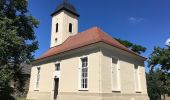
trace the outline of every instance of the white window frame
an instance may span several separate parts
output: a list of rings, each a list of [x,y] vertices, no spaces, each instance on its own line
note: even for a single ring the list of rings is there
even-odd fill
[[[59,62],[55,63],[55,72],[56,71],[60,71],[61,70],[61,66],[60,62]],[[56,70],[57,68],[56,69],[57,66],[56,65],[58,65],[59,63],[59,70]]]
[[[112,92],[120,92],[121,90],[120,77],[120,61],[118,57],[112,56],[111,59],[111,82]],[[117,84],[117,88],[113,88],[113,82],[115,82],[113,79],[113,74],[112,76],[113,70],[113,64],[112,60],[115,59],[117,60],[116,68],[117,74],[117,81],[116,79]]]
[[[79,77],[78,86],[78,90],[81,91],[88,91],[89,89],[89,57],[87,56],[81,56],[83,57],[79,57],[79,63],[78,72],[79,70],[78,79]],[[83,88],[81,87],[82,83],[81,84],[82,74],[82,60],[80,60],[84,58],[87,58],[87,88]]]
[[[141,93],[142,92],[141,89],[141,79],[140,75],[141,77],[140,72],[140,66],[136,64],[134,64],[134,75],[135,89],[136,94],[137,93]],[[137,69],[135,68],[137,65]],[[137,81],[138,85],[136,83]],[[137,76],[137,80],[136,78]],[[137,72],[136,73],[136,71],[137,71]]]
[[[54,71],[53,78],[60,78],[61,72],[61,61],[56,61],[54,64]],[[60,70],[56,70],[56,65],[59,64],[60,64]],[[56,77],[57,74],[58,77]]]
[[[40,66],[36,66],[36,70],[35,83],[35,89],[33,90],[38,91],[39,90],[40,84],[40,79],[41,67]],[[38,71],[39,68],[39,72]],[[38,75],[39,74],[39,77]]]

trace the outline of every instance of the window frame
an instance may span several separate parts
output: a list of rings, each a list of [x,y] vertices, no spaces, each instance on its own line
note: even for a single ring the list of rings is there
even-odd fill
[[[112,92],[121,92],[121,88],[120,75],[120,59],[118,57],[112,56],[111,59],[111,86]],[[113,85],[113,81],[114,83],[113,78],[113,59],[116,59],[117,61],[116,67],[117,75],[117,88],[114,88]]]
[[[78,74],[79,78],[79,82],[78,80],[79,87],[78,90],[81,91],[88,91],[89,89],[89,57],[87,56],[81,56],[83,57],[79,57],[79,69],[78,67],[79,71],[79,76]],[[81,82],[82,76],[82,59],[85,59],[83,58],[87,58],[87,67],[86,65],[87,71],[87,78],[86,76],[87,80],[87,88],[82,88],[82,80]]]
[[[134,78],[135,88],[135,92],[138,93],[142,93],[141,84],[141,79],[140,70],[140,66],[136,64],[135,63],[133,68],[134,70]],[[136,83],[137,81],[138,85]],[[136,68],[137,66],[137,70]],[[137,75],[138,76],[136,76],[136,75]],[[137,80],[136,78],[137,77]]]
[[[41,67],[40,66],[36,66],[36,71],[35,84],[35,89],[33,90],[38,91],[39,91],[40,83],[40,79]]]
[[[55,71],[60,71],[61,70],[61,66],[60,62],[56,62],[58,63],[55,63]],[[58,69],[57,67],[58,67],[60,68]],[[60,65],[58,66],[56,65]]]

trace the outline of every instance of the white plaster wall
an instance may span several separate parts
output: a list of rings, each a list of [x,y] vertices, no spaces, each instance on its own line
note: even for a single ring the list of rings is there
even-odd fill
[[[51,32],[51,43],[50,47],[53,47],[57,45],[56,41],[55,43],[55,38],[58,38],[58,42],[58,43],[62,43],[62,38],[59,38],[57,37],[62,37],[63,29],[64,19],[63,21],[64,17],[62,16],[64,16],[64,12],[62,12],[58,13],[58,14],[53,16],[52,19]],[[56,23],[60,24],[58,26],[58,32],[56,32]]]
[[[36,67],[32,67],[31,70],[31,74],[29,87],[29,91],[34,91],[35,90],[35,86],[36,82],[35,84],[36,80],[36,76],[35,78],[36,74]]]
[[[132,94],[136,93],[135,88],[134,71],[134,64],[137,64],[139,66],[140,74],[141,92],[140,94],[147,94],[146,79],[145,74],[145,70],[144,65],[143,67],[144,62],[138,58],[134,58],[133,56],[129,55],[125,52],[121,50],[118,50],[117,48],[106,46],[107,49],[102,49],[102,54],[103,54],[101,58],[102,58],[101,62],[102,74],[102,93],[112,93],[111,74],[111,64],[112,66],[111,59],[112,57],[116,57],[119,58],[120,76],[120,87],[121,89],[120,93],[123,94]]]
[[[36,78],[36,66],[33,66],[31,72],[31,76],[29,90],[27,97],[29,99],[33,99],[40,100],[41,97],[46,98],[52,97],[53,94],[52,93],[54,89],[54,87],[53,80],[54,82],[53,74],[55,70],[55,63],[56,61],[60,61],[60,65],[61,69],[59,83],[59,94],[62,93],[98,93],[100,89],[99,90],[100,84],[99,77],[100,79],[99,70],[100,58],[101,52],[100,52],[96,50],[90,50],[88,51],[83,51],[80,53],[75,54],[66,56],[65,57],[61,57],[57,59],[53,59],[53,61],[44,63],[45,64],[40,64],[36,65],[41,67],[40,75],[40,79],[39,90],[37,91],[35,91]],[[88,81],[88,91],[81,91],[79,87],[79,69],[80,57],[82,57],[83,56],[87,56],[88,58]]]
[[[75,16],[71,14],[66,11],[62,11],[56,14],[57,15],[52,16],[52,22],[51,37],[51,43],[50,47],[55,47],[53,46],[59,45],[65,41],[68,37],[74,35],[78,33],[78,18]],[[69,23],[72,23],[73,27],[73,31],[71,34],[69,31]],[[56,32],[56,23],[58,23],[58,32]],[[58,40],[57,44],[55,40],[57,38]]]
[[[40,70],[40,78],[39,82],[40,80],[39,85],[39,92],[48,92],[52,90],[53,88],[53,83],[52,85],[53,79],[53,73],[55,69],[55,67],[54,63],[49,63],[47,64],[39,65],[41,69]],[[36,72],[37,69],[35,65],[34,67],[32,67],[31,71],[31,75],[30,84],[29,91],[33,91],[37,90],[35,88],[36,82],[36,78],[37,72],[36,74],[37,70]]]
[[[45,64],[41,64],[37,66],[40,66],[40,76],[39,85],[39,89],[37,89],[35,88],[36,84],[37,68],[36,66],[33,66],[31,70],[31,75],[29,89],[27,96],[27,99],[43,100],[51,100],[49,99],[51,96],[51,94],[53,90],[53,73],[55,69],[54,64],[55,63],[49,63]]]
[[[61,61],[61,72],[60,87],[59,91],[62,92],[84,92],[82,91],[78,91],[80,90],[79,85],[81,85],[77,83],[81,82],[79,80],[79,71],[80,61],[80,57],[85,55],[86,56],[87,54],[88,60],[88,74],[89,72],[88,77],[89,75],[88,80],[89,89],[88,92],[95,92],[95,93],[99,91],[99,56],[100,52],[96,52],[92,53],[84,53],[84,55],[81,55],[73,58],[69,58]]]
[[[90,49],[90,46],[87,48],[78,49],[69,53],[66,53],[62,55],[51,58],[51,60],[50,60],[37,65],[41,67],[40,78],[40,86],[39,91],[34,91],[35,83],[36,71],[36,67],[32,67],[30,83],[29,91],[27,97],[28,99],[43,100],[51,100],[52,96],[53,96],[52,91],[53,93],[53,74],[55,66],[54,65],[56,61],[60,61],[61,71],[61,76],[59,82],[59,91],[58,100],[84,100],[85,98],[91,100],[101,100],[102,97],[103,99],[104,100],[111,100],[115,98],[122,100],[126,100],[126,97],[128,100],[131,98],[137,98],[133,100],[148,100],[146,85],[145,70],[143,66],[143,61],[137,57],[130,55],[123,51],[113,47],[110,48],[109,46],[105,45],[99,45],[103,48],[100,52],[99,48],[97,49]],[[88,82],[89,87],[88,91],[80,91],[79,88],[79,65],[80,57],[83,57],[81,56],[86,56],[88,57],[88,61],[89,83]],[[120,72],[120,81],[121,91],[119,92],[112,92],[111,77],[111,57],[113,57],[114,56],[119,58]],[[134,64],[135,64],[139,65],[141,77],[141,93],[136,93],[135,89],[134,80]],[[92,45],[91,47],[97,47],[96,45]]]

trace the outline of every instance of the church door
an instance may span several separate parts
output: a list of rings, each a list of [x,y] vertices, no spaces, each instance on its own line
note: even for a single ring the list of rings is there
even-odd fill
[[[59,78],[54,78],[55,85],[54,86],[54,100],[57,100],[58,91],[59,83]]]

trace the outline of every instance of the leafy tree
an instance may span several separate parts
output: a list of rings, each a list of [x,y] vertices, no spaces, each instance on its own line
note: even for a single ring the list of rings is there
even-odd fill
[[[159,66],[164,73],[169,74],[170,74],[169,72],[170,70],[170,47],[161,48],[159,47],[155,47],[154,50],[150,56],[148,60],[148,65],[152,70],[157,66]]]
[[[170,94],[170,47],[166,46],[168,47],[161,48],[159,47],[155,47],[153,52],[151,54],[149,58],[148,59],[148,66],[151,70],[151,72],[153,72],[155,68],[159,68],[160,72],[161,72],[158,77],[159,77],[159,82],[162,83],[158,85],[161,85],[161,88],[159,88],[159,93],[164,96],[164,100],[165,99],[165,95],[168,94]],[[156,87],[151,88],[153,89]]]
[[[28,10],[27,8],[28,4],[28,0],[0,0],[0,100],[9,100],[12,98],[8,98],[13,91],[14,89],[10,86],[10,82],[12,81],[17,82],[17,88],[18,88],[23,85],[23,79],[21,69],[22,69],[21,64],[26,63],[28,64],[33,58],[32,52],[33,52],[38,49],[38,43],[36,39],[34,29],[38,27],[37,26],[39,23],[34,17],[30,15]]]
[[[150,100],[161,100],[161,95],[165,94],[169,94],[167,93],[166,92],[167,87],[169,87],[168,85],[164,84],[164,79],[166,78],[166,74],[165,76],[164,73],[159,69],[155,69],[157,70],[151,71],[147,74],[146,73],[147,79],[147,84],[148,90],[148,94],[150,98]]]
[[[115,39],[128,48],[133,51],[139,54],[144,53],[146,50],[146,48],[140,45],[134,44],[129,41],[125,40],[120,40],[122,39],[115,38]]]

